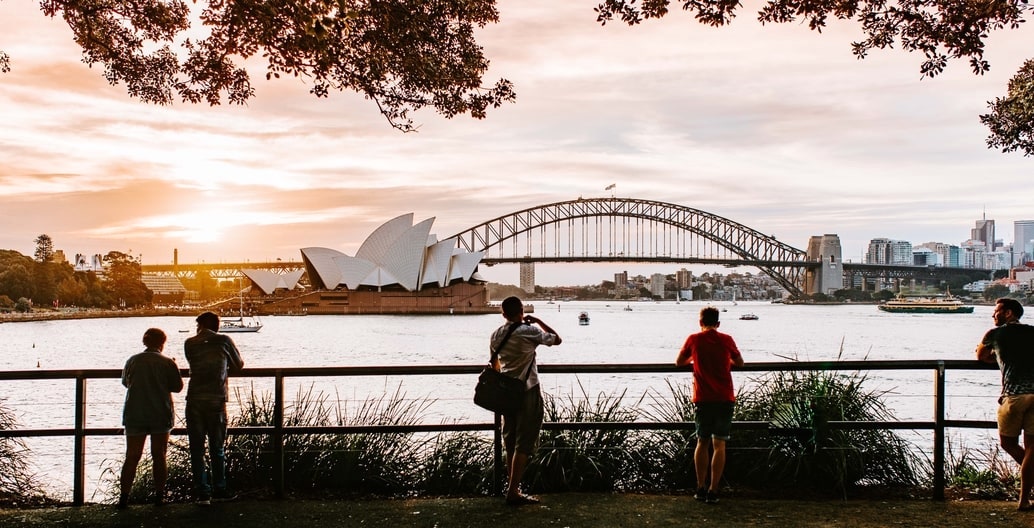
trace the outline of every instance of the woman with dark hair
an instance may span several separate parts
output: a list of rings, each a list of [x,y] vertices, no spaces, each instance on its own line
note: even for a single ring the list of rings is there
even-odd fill
[[[133,355],[126,363],[122,372],[122,383],[127,389],[123,415],[126,439],[126,451],[125,460],[121,471],[119,509],[126,508],[146,438],[151,437],[151,454],[155,496],[153,501],[157,505],[164,504],[164,494],[168,471],[166,457],[167,447],[174,420],[174,409],[171,393],[182,391],[183,381],[179,369],[174,360],[162,354],[166,339],[165,333],[156,327],[145,330],[142,340],[146,351]]]

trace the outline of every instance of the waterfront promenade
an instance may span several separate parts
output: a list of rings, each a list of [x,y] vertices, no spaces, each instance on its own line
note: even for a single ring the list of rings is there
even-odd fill
[[[498,497],[353,500],[265,500],[250,498],[204,507],[191,504],[171,504],[157,508],[150,505],[134,505],[122,512],[109,505],[88,505],[81,507],[58,507],[30,510],[0,510],[0,527],[51,526],[78,527],[94,526],[139,527],[190,526],[194,528],[224,528],[228,526],[295,527],[370,527],[381,528],[416,527],[462,528],[467,527],[520,528],[541,527],[600,528],[701,526],[738,527],[866,528],[871,527],[1028,527],[1034,525],[1034,512],[1016,512],[1012,502],[999,501],[863,500],[775,500],[726,496],[718,505],[705,505],[685,495],[561,493],[542,496],[542,504],[517,508],[505,506]]]

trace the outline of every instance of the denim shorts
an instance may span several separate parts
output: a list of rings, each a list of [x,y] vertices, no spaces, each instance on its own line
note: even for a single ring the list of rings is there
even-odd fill
[[[713,439],[728,440],[731,435],[731,428],[734,406],[734,402],[702,402],[696,404],[695,422],[697,431],[697,438],[702,439]]]
[[[166,425],[145,425],[136,424],[132,425],[125,425],[125,436],[144,436],[156,434],[168,434],[171,432],[172,428]]]

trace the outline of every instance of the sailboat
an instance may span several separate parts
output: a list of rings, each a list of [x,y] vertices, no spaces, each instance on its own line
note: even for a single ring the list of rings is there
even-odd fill
[[[239,312],[238,317],[229,317],[221,318],[219,332],[224,333],[235,333],[258,332],[263,326],[257,317],[250,316],[245,317],[244,313],[243,298],[243,287],[239,291]]]

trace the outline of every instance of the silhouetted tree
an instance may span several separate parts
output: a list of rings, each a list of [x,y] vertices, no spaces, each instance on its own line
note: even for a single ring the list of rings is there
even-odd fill
[[[36,245],[34,256],[37,262],[42,263],[49,262],[54,254],[53,241],[49,235],[45,234],[40,234],[34,241]]]
[[[487,89],[481,83],[489,64],[474,37],[474,29],[499,20],[494,0],[394,0],[371,2],[347,2],[339,0],[198,0],[46,0],[40,3],[44,15],[65,20],[88,65],[102,64],[104,77],[113,85],[124,83],[129,95],[150,103],[167,104],[177,101],[245,104],[255,93],[245,62],[266,62],[266,80],[283,75],[305,78],[313,96],[326,97],[331,90],[356,91],[374,102],[393,127],[406,131],[415,129],[408,112],[429,106],[448,118],[462,114],[483,119],[487,109],[515,99],[511,83],[503,78]],[[0,70],[9,68],[8,56],[0,54]]]
[[[103,257],[106,266],[104,278],[104,287],[110,302],[119,306],[134,307],[149,304],[153,294],[142,281],[142,272],[140,263],[130,255],[116,251],[111,251]]]

